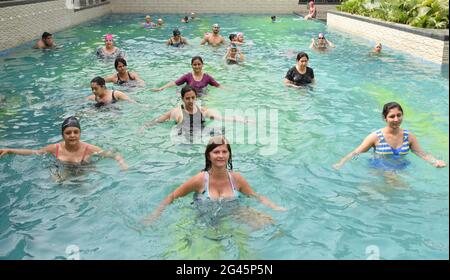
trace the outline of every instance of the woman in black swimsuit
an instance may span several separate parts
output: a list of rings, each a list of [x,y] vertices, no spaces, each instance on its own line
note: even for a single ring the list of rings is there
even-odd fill
[[[125,59],[120,57],[116,59],[114,63],[117,73],[112,75],[105,78],[105,82],[110,82],[114,83],[118,85],[125,86],[135,85],[144,86],[145,82],[141,79],[137,73],[133,72],[129,72],[127,69],[127,63]]]
[[[98,103],[94,106],[99,107],[117,102],[119,100],[126,100],[130,102],[135,102],[134,100],[130,99],[127,95],[120,91],[107,89],[105,85],[105,80],[101,77],[95,77],[91,82],[91,87],[93,94],[87,98],[90,100],[94,100]]]

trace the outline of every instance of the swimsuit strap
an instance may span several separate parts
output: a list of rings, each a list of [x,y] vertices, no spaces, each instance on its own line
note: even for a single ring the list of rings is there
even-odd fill
[[[117,99],[116,99],[114,94],[115,90],[113,90],[112,93],[112,101],[117,101]]]
[[[409,144],[409,131],[405,129],[403,131],[404,135],[403,136],[404,141],[407,141]]]
[[[60,144],[58,142],[56,145],[56,150],[55,155],[56,159],[58,159],[59,153],[59,148]]]
[[[89,147],[89,146],[90,145],[86,144],[82,157],[81,161],[79,162],[83,162],[87,154]]]
[[[131,76],[129,72],[130,71],[127,71],[129,79],[132,80],[134,80]]]
[[[230,171],[227,171],[229,179],[233,192],[233,193],[236,198],[239,194],[237,187],[236,187],[234,178],[232,176]]]
[[[209,195],[209,173],[208,171],[204,171],[204,189],[203,194],[205,194],[207,198],[211,197]]]
[[[380,143],[384,143],[385,141],[385,139],[383,133],[382,134],[381,129],[380,129],[375,132],[378,138]]]

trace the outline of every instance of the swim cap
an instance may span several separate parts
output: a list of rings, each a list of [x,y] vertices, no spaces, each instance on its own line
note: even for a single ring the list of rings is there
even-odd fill
[[[219,24],[215,23],[217,24],[213,24],[212,27],[216,27],[220,28]]]
[[[113,35],[111,34],[106,34],[105,36],[105,40],[113,40]]]
[[[61,129],[62,129],[62,133],[64,133],[64,130],[69,127],[76,127],[80,129],[81,130],[79,122],[77,118],[73,116],[67,118],[63,121]]]
[[[178,29],[174,29],[173,32],[173,36],[181,35],[181,33]]]

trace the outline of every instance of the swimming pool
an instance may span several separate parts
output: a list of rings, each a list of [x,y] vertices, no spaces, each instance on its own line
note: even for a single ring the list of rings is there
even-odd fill
[[[201,15],[201,20],[187,24],[178,23],[182,15],[162,15],[166,23],[165,28],[146,30],[140,27],[145,15],[117,14],[107,16],[55,34],[55,41],[64,47],[52,52],[32,50],[30,43],[2,52],[0,61],[3,102],[0,106],[0,147],[38,148],[60,140],[60,125],[64,117],[74,114],[81,115],[82,141],[121,152],[131,168],[121,173],[115,161],[106,159],[98,161],[92,171],[59,183],[52,178],[53,159],[49,156],[6,156],[0,159],[0,259],[56,259],[71,258],[92,259],[364,259],[378,256],[382,259],[449,259],[449,177],[447,169],[436,169],[413,155],[407,155],[412,164],[391,179],[369,168],[369,152],[349,162],[338,172],[330,168],[334,163],[360,143],[368,133],[384,126],[381,116],[382,104],[393,100],[398,101],[405,110],[404,127],[415,133],[424,149],[448,162],[449,103],[448,92],[448,75],[438,66],[384,47],[384,56],[371,58],[367,55],[373,43],[330,30],[321,22],[307,22],[293,15],[277,16],[281,22],[272,25],[269,15],[253,16],[231,15]],[[203,168],[204,145],[175,144],[168,140],[172,124],[164,123],[139,135],[138,130],[145,121],[155,118],[173,107],[179,100],[174,87],[158,93],[150,92],[150,88],[161,86],[190,71],[190,58],[201,54],[205,63],[204,70],[224,86],[224,90],[213,88],[201,102],[208,107],[220,110],[253,108],[260,112],[277,111],[276,150],[267,150],[267,143],[232,144],[235,169],[243,174],[253,188],[289,211],[277,213],[250,199],[241,199],[239,207],[248,206],[273,217],[275,224],[254,230],[231,215],[202,218],[191,202],[191,195],[175,201],[151,227],[142,230],[140,222],[172,190]],[[93,54],[106,33],[115,34],[117,46],[126,49],[129,70],[136,71],[147,83],[147,87],[126,92],[144,106],[119,103],[116,109],[97,111],[85,99],[90,93],[89,82],[95,76],[115,73],[113,63],[98,61]],[[225,66],[221,59],[226,50],[198,46],[202,36],[216,22],[221,25],[221,34],[227,37],[230,32],[242,31],[250,44],[243,47],[247,62],[242,66]],[[315,87],[298,90],[285,88],[282,81],[288,69],[295,64],[295,52],[307,49],[317,82]],[[311,37],[322,31],[338,46],[331,53],[321,54],[308,51]],[[181,49],[170,48],[163,45],[176,25],[192,45]]]

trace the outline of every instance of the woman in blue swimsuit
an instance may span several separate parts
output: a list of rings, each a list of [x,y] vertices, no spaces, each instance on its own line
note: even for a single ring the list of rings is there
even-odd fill
[[[403,118],[403,109],[397,102],[391,102],[384,105],[382,114],[387,126],[376,131],[367,136],[360,146],[344,157],[337,163],[332,166],[336,169],[341,168],[350,158],[354,158],[361,153],[367,152],[371,148],[373,148],[377,158],[370,162],[376,167],[381,167],[384,169],[401,169],[407,166],[401,159],[404,155],[408,154],[409,150],[436,167],[446,167],[446,162],[437,159],[430,154],[424,152],[420,146],[415,136],[410,131],[400,128]],[[382,157],[389,160],[380,160]],[[396,160],[399,164],[393,164]]]
[[[157,219],[166,206],[171,203],[177,198],[185,196],[194,191],[197,200],[200,195],[205,199],[213,201],[231,200],[237,198],[239,192],[256,198],[262,203],[278,211],[282,211],[286,209],[278,206],[265,197],[257,194],[253,190],[244,178],[238,173],[233,172],[231,147],[228,141],[222,136],[215,136],[210,139],[205,151],[205,160],[206,164],[204,169],[172,192],[163,200],[159,206],[150,216],[145,219],[145,223],[150,223]]]

